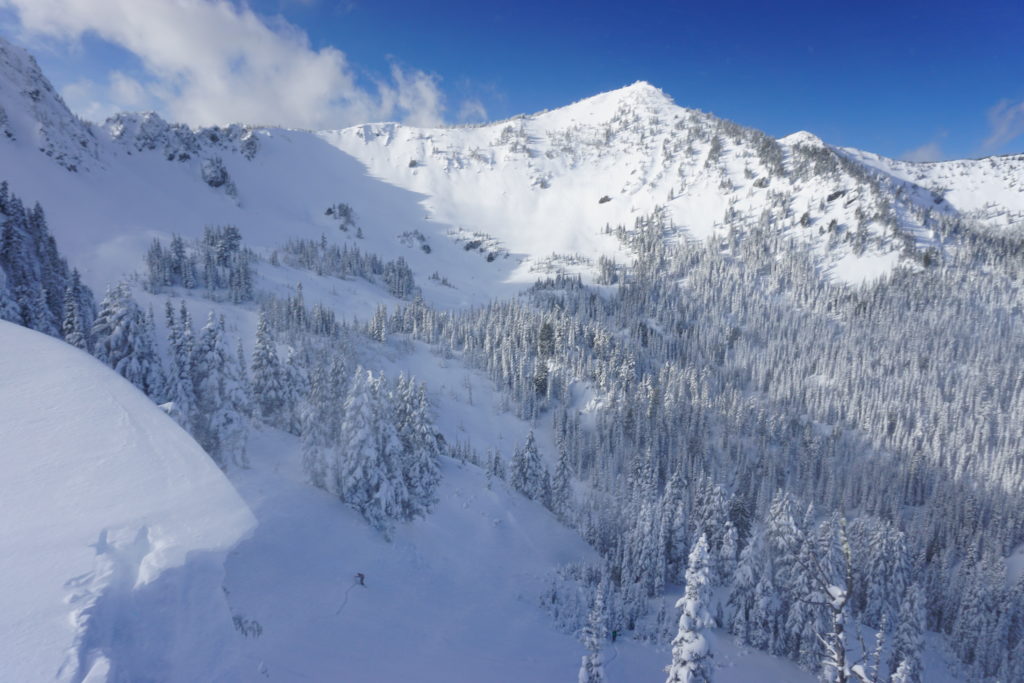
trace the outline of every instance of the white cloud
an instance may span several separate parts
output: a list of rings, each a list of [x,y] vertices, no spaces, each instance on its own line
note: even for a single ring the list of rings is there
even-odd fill
[[[1024,134],[1024,101],[1014,103],[1010,100],[1002,100],[989,110],[987,114],[990,127],[990,136],[982,143],[982,149],[987,153],[997,152],[1006,145]]]
[[[921,146],[903,153],[901,156],[903,160],[914,162],[925,162],[938,161],[943,159],[943,155],[939,141],[931,141]]]
[[[376,91],[360,86],[343,52],[330,46],[315,51],[302,30],[280,18],[267,20],[227,0],[0,0],[0,4],[16,9],[25,32],[76,44],[87,33],[122,47],[139,57],[148,78],[141,82],[115,70],[104,85],[84,81],[65,88],[65,98],[84,115],[124,108],[153,107],[172,119],[196,125],[242,122],[308,128],[333,128],[372,120],[397,119],[420,125],[440,124],[446,103],[435,78],[423,72],[392,67],[390,83],[376,83]]]
[[[426,127],[435,127],[443,124],[442,113],[444,109],[443,97],[433,78],[421,71],[406,72],[396,64],[391,65],[391,75],[394,86],[383,83],[378,84],[384,110],[396,109],[407,112],[406,121],[412,125]]]
[[[458,114],[458,120],[461,122],[479,122],[487,120],[487,112],[481,100],[475,99],[468,99],[463,101]]]
[[[113,101],[120,109],[138,110],[145,108],[150,101],[150,97],[143,85],[133,78],[119,71],[113,71],[110,75],[110,94]]]
[[[71,109],[88,120],[101,121],[118,111],[144,111],[158,109],[161,103],[142,83],[120,71],[109,72],[107,83],[100,83],[87,79],[80,80],[63,87],[60,94]]]
[[[70,84],[61,89],[61,94],[67,105],[80,116],[88,120],[99,121],[110,115],[114,111],[108,104],[103,101],[104,95],[102,88],[92,81],[85,79]]]

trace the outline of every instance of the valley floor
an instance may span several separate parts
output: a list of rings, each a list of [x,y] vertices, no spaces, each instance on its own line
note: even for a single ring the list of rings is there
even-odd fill
[[[233,614],[262,629],[244,640],[240,680],[312,681],[383,681],[387,680],[523,682],[575,680],[583,648],[573,636],[558,633],[537,601],[548,575],[559,563],[597,557],[575,534],[559,526],[541,506],[509,491],[502,481],[488,485],[481,469],[446,458],[439,505],[427,519],[399,528],[390,543],[331,495],[314,490],[302,481],[298,440],[271,429],[253,433],[250,443],[252,469],[232,472],[232,480],[259,520],[257,531],[231,553],[226,564],[226,589]],[[735,646],[730,637],[714,633],[718,681],[810,681],[814,678],[785,661]],[[666,650],[627,639],[606,646],[606,673],[609,681],[660,681],[671,654]],[[365,574],[366,587],[357,585],[356,572]]]

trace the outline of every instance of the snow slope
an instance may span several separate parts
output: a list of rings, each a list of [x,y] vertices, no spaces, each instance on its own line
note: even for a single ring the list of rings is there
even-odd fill
[[[274,430],[261,430],[250,440],[252,469],[233,473],[233,480],[260,522],[253,536],[232,551],[226,565],[225,586],[233,613],[260,628],[244,641],[242,659],[229,680],[390,682],[394,681],[519,683],[574,680],[584,651],[576,636],[557,631],[538,599],[553,571],[562,563],[596,561],[598,555],[574,533],[559,525],[544,507],[515,493],[502,480],[489,481],[478,467],[445,458],[438,505],[428,517],[400,527],[389,543],[334,497],[304,484],[298,439]],[[445,438],[502,444],[510,449],[524,438],[529,425],[494,409],[500,398],[489,382],[476,382],[471,393],[461,384],[468,371],[453,360],[442,365],[419,344],[411,357],[400,359],[427,381]],[[788,661],[736,646],[729,635],[714,634],[718,681],[744,683],[752,680],[810,682],[814,678]],[[626,637],[604,651],[608,681],[661,680],[670,652]],[[365,574],[365,587],[357,585],[355,573]]]
[[[0,320],[0,430],[3,467],[0,518],[4,520],[4,558],[0,565],[0,656],[3,681],[132,680],[160,669],[164,680],[201,680],[230,661],[233,629],[220,587],[224,553],[253,529],[254,517],[232,487],[197,444],[142,393],[96,360],[58,340]]]
[[[1024,226],[1024,154],[938,162],[915,163],[891,159],[872,153],[848,148],[840,148],[842,153],[861,163],[908,182],[932,190],[960,213],[997,228]]]
[[[366,175],[364,165],[310,132],[235,126],[194,131],[167,123],[154,114],[119,114],[100,127],[80,121],[67,108],[26,52],[0,39],[0,175],[27,205],[41,202],[60,248],[100,296],[108,284],[141,268],[146,251],[155,236],[167,243],[171,234],[197,238],[207,225],[236,225],[248,245],[267,255],[290,238],[326,239],[390,259],[402,256],[410,264],[425,298],[442,307],[476,304],[517,290],[503,284],[518,261],[513,255],[491,261],[447,237],[450,227],[427,219],[420,201],[424,198]],[[354,208],[357,228],[343,233],[324,210],[342,201]],[[228,181],[215,187],[210,184],[209,164],[220,162]],[[371,313],[378,300],[361,296],[352,297],[361,316]],[[429,278],[435,271],[449,280],[449,287]]]

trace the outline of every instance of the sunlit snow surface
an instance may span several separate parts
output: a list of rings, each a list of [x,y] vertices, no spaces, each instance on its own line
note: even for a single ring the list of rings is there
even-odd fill
[[[3,542],[0,575],[0,681],[80,680],[95,666],[94,675],[108,668],[109,660],[121,674],[164,671],[175,680],[204,679],[231,663],[235,635],[220,586],[224,553],[251,530],[255,520],[232,486],[196,443],[142,393],[99,362],[60,341],[6,322],[0,322],[0,516]]]

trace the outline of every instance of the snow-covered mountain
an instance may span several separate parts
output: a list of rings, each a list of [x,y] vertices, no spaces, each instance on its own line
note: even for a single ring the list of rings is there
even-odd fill
[[[662,90],[641,82],[552,111],[471,128],[421,129],[390,123],[359,126],[325,136],[367,164],[373,174],[426,195],[431,214],[461,230],[486,232],[515,253],[530,254],[530,266],[570,262],[576,253],[592,261],[601,256],[614,257],[619,245],[605,227],[632,226],[637,219],[663,209],[670,237],[698,239],[759,226],[814,247],[839,279],[859,281],[891,266],[906,247],[918,251],[943,246],[935,219],[966,216],[999,226],[1021,222],[1024,208],[1023,156],[924,164],[899,162],[853,150],[833,148],[808,132],[797,133],[778,140],[696,110],[678,107]],[[527,267],[519,276],[531,280]]]
[[[62,167],[72,172],[96,163],[98,155],[98,144],[94,126],[80,119],[70,111],[31,55],[0,38],[0,92],[2,96],[0,103],[0,132],[9,141],[20,141],[22,145],[38,150]]]
[[[703,239],[763,228],[778,234],[784,243],[810,246],[821,259],[824,273],[843,281],[862,282],[928,250],[948,248],[948,222],[962,217],[996,227],[1020,224],[1024,210],[1023,156],[922,164],[894,161],[856,150],[833,148],[807,132],[776,139],[696,110],[679,107],[663,92],[643,81],[556,110],[474,127],[423,129],[392,123],[370,124],[321,133],[240,126],[194,130],[166,122],[155,114],[121,114],[98,126],[81,121],[69,111],[27,52],[1,43],[0,109],[7,134],[4,147],[8,178],[52,213],[55,225],[74,225],[61,238],[92,285],[105,286],[158,234],[198,235],[205,224],[237,224],[253,246],[271,248],[289,237],[337,233],[337,222],[324,216],[325,208],[342,201],[355,209],[371,251],[403,254],[432,300],[449,305],[479,302],[519,289],[547,272],[595,273],[601,256],[627,264],[632,257],[614,231],[657,216],[666,226],[666,239]],[[428,278],[436,272],[455,287],[443,287]]]
[[[983,677],[970,633],[979,617],[964,606],[1012,594],[995,568],[1020,535],[1012,496],[1024,486],[1007,454],[1017,444],[1024,391],[1008,351],[984,345],[1018,338],[1014,266],[971,241],[972,235],[1001,233],[1013,249],[1024,220],[1024,155],[917,165],[831,145],[804,131],[779,139],[674,103],[663,91],[642,82],[551,111],[478,126],[425,129],[384,122],[319,132],[234,125],[193,130],[150,113],[117,115],[98,125],[75,117],[26,52],[0,39],[0,177],[1,182],[0,314],[35,328],[34,309],[44,309],[49,333],[81,346],[127,347],[123,357],[90,349],[167,408],[227,471],[224,478],[193,439],[115,374],[59,341],[0,322],[0,432],[15,454],[0,480],[16,563],[1,595],[0,653],[29,651],[12,680],[393,680],[569,680],[596,638],[610,680],[657,680],[668,662],[689,548],[707,532],[720,628],[708,629],[719,681],[811,680],[823,618],[789,595],[795,550],[841,563],[848,513],[859,582],[851,590],[864,634],[898,615],[904,647],[924,630],[905,571],[927,591],[929,627],[961,635],[951,651],[935,633],[914,647],[929,682]],[[381,432],[379,455],[412,438],[379,420],[366,429],[340,419],[364,404],[407,412],[400,388],[409,374],[424,385],[431,419],[420,416],[440,473],[431,512],[386,529],[341,490],[339,471],[356,435]],[[249,382],[221,424],[245,425],[229,458],[202,407]],[[103,324],[90,330],[89,299],[67,264],[100,296],[110,285]],[[996,285],[976,292],[960,253],[983,262]],[[1004,520],[999,541],[967,551],[982,520]],[[282,384],[264,392],[243,376],[269,365]],[[212,359],[236,358],[243,359],[228,379],[209,372]],[[985,628],[1015,634],[1024,608]],[[863,596],[869,571],[895,574]],[[758,617],[735,594],[781,611]],[[386,473],[386,484],[406,485],[403,464]],[[166,383],[142,378],[160,366]],[[193,338],[187,317],[207,326]]]

